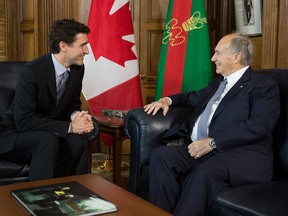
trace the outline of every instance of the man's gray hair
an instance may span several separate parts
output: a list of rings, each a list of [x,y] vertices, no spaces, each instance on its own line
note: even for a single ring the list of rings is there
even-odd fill
[[[252,65],[253,59],[253,44],[251,40],[247,35],[240,33],[233,33],[231,34],[235,36],[231,41],[230,48],[231,53],[235,54],[242,53],[243,58],[242,59],[240,63],[243,65],[248,66]]]

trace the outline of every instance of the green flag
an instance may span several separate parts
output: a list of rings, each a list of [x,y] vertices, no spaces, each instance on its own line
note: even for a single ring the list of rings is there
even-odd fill
[[[158,69],[156,91],[155,99],[157,100],[162,97],[177,93],[200,89],[206,86],[213,79],[212,71],[210,49],[210,45],[205,7],[204,0],[170,0],[166,20],[166,24],[164,28],[161,51]]]

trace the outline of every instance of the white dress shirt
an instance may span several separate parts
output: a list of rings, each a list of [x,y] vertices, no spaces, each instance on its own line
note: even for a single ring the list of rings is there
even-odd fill
[[[227,83],[223,93],[221,95],[214,103],[212,106],[210,115],[207,123],[207,134],[209,134],[208,131],[209,127],[208,126],[209,125],[214,114],[217,108],[221,101],[227,93],[235,84],[242,76],[249,66],[247,66],[237,71],[226,77],[223,78],[226,79],[227,79]],[[202,114],[198,117],[198,118],[193,128],[191,136],[192,141],[196,141],[197,139],[197,130],[200,117]]]

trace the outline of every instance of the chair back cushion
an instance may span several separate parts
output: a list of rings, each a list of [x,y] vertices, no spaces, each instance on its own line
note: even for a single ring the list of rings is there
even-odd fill
[[[261,69],[256,71],[257,72],[263,73],[274,79],[278,83],[279,87],[280,95],[280,101],[281,111],[280,116],[273,131],[273,138],[274,160],[274,179],[288,178],[288,69]]]
[[[22,61],[4,61],[0,62],[0,78],[1,76],[0,83],[0,116],[7,110],[11,103],[13,99],[15,92],[16,85],[17,79],[18,74],[21,68],[26,62]]]

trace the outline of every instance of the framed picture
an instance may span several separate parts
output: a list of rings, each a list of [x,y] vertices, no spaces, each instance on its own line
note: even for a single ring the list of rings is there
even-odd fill
[[[246,33],[247,35],[254,36],[261,35],[262,33],[262,0],[234,0],[235,10],[236,30],[238,32],[242,33]]]

